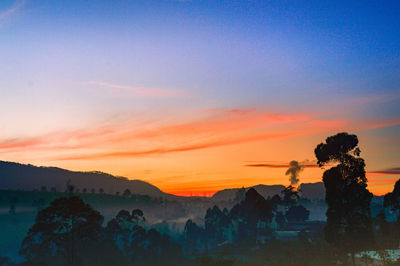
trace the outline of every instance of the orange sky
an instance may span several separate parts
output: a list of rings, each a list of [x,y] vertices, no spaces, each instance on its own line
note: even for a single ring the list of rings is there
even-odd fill
[[[166,119],[151,117],[142,117],[138,119],[124,119],[73,130],[57,131],[35,136],[8,139],[0,143],[3,160],[15,161],[50,166],[57,166],[73,170],[98,170],[118,175],[145,180],[155,185],[164,191],[178,195],[211,195],[217,191],[226,188],[245,187],[260,184],[289,184],[288,178],[285,174],[289,161],[296,160],[313,164],[314,158],[313,149],[328,136],[341,131],[355,132],[360,138],[360,146],[369,171],[395,167],[392,162],[379,161],[379,148],[384,156],[390,146],[377,145],[386,140],[373,133],[377,130],[400,124],[400,120],[359,120],[355,122],[345,118],[327,119],[311,113],[296,113],[279,114],[266,111],[247,109],[215,109],[195,112]],[[369,174],[369,188],[376,194],[383,194],[391,190],[395,181],[398,176],[391,174]],[[322,170],[314,167],[308,167],[300,174],[300,182],[315,182],[321,180]],[[268,161],[279,167],[249,167],[248,164],[261,163]]]

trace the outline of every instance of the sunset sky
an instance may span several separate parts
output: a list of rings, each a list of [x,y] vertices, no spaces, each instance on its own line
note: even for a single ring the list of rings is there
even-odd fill
[[[96,170],[150,182],[166,192],[182,195],[211,195],[219,189],[265,184],[290,184],[285,173],[291,160],[296,160],[308,166],[300,173],[300,183],[321,181],[323,171],[315,167],[314,148],[328,136],[344,131],[358,135],[362,157],[366,160],[370,191],[380,195],[392,190],[400,173],[400,1],[200,1],[195,0],[135,1],[47,1],[35,0],[17,1],[1,0],[0,6],[0,160],[87,171]]]

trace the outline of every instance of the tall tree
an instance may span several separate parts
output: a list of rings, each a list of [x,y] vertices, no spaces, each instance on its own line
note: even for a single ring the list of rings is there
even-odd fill
[[[205,242],[205,238],[204,229],[198,225],[190,219],[186,222],[183,232],[184,242],[184,248],[187,254],[196,254],[202,251],[204,251]]]
[[[40,211],[37,215],[35,223],[30,229],[27,236],[23,241],[20,252],[28,261],[34,265],[40,265],[44,264],[55,265],[60,264],[65,265],[79,265],[83,259],[83,254],[85,254],[85,250],[98,240],[102,228],[103,216],[98,212],[94,210],[79,197],[73,196],[66,198],[59,198],[51,202],[50,206]]]
[[[395,184],[393,191],[388,193],[384,196],[384,206],[385,208],[389,208],[393,211],[398,213],[396,214],[399,214],[400,208],[400,178]],[[398,215],[397,222],[399,222],[400,224],[400,215]]]
[[[298,194],[298,193],[292,185],[290,185],[283,190],[282,191],[283,197],[282,202],[285,206],[289,207],[295,205],[300,197]]]
[[[351,135],[347,133],[339,133],[327,138],[325,143],[320,143],[314,151],[320,167],[334,166],[324,172],[323,179],[326,191],[326,200],[328,205],[327,216],[327,224],[325,228],[325,239],[336,247],[344,252],[351,252],[354,265],[354,253],[367,248],[372,244],[373,240],[370,212],[370,202],[373,195],[368,191],[364,160],[360,156],[360,150],[358,146],[358,139],[356,135]]]
[[[269,225],[272,221],[274,207],[270,199],[266,199],[259,194],[254,188],[250,188],[246,193],[245,200],[235,205],[231,210],[229,214],[230,218],[238,225],[236,240],[251,245],[255,243],[260,237],[265,236],[271,233],[270,230]]]

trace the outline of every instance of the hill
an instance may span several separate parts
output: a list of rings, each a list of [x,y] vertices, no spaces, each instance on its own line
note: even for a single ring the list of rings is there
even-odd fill
[[[246,187],[246,191],[251,188],[253,188],[265,198],[278,194],[280,194],[282,190],[286,188],[282,185],[260,185],[262,184],[251,187]],[[233,189],[225,189],[217,192],[213,195],[212,199],[215,201],[229,201],[234,199],[239,188],[235,188]]]
[[[325,188],[322,182],[317,182],[315,183],[302,183],[299,187],[300,194],[302,198],[306,198],[310,200],[325,200]],[[247,187],[246,190],[253,188],[265,198],[274,196],[275,194],[281,195],[281,193],[286,187],[282,185],[264,185],[260,184],[252,187]],[[240,189],[236,188],[237,189],[225,189],[217,192],[213,195],[212,199],[216,201],[227,201],[235,199],[236,192]]]
[[[317,182],[315,183],[304,183],[300,184],[298,190],[301,191],[301,197],[306,198],[312,200],[325,200],[325,188],[323,182]]]
[[[81,172],[71,171],[55,167],[40,167],[10,162],[0,161],[0,189],[7,190],[29,190],[40,189],[43,185],[49,189],[53,187],[58,191],[65,191],[67,181],[71,179],[71,184],[82,191],[85,187],[89,193],[92,189],[98,190],[103,189],[105,193],[113,194],[117,192],[122,193],[125,189],[129,189],[132,193],[142,195],[147,195],[155,197],[173,196],[163,192],[155,186],[140,180],[130,180],[124,177],[118,177],[105,173],[95,171],[91,172]]]

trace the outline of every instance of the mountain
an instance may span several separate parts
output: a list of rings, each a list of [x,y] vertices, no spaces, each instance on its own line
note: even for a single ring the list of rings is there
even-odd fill
[[[281,185],[260,185],[262,184],[251,187],[246,187],[246,191],[251,188],[253,188],[260,194],[265,198],[281,193],[281,191],[285,189],[285,186]],[[217,192],[213,195],[212,199],[215,201],[229,201],[234,199],[239,188],[234,188],[236,189],[225,189]]]
[[[98,192],[100,188],[104,189],[104,192],[113,194],[117,192],[123,193],[124,189],[128,189],[134,194],[148,195],[154,197],[173,196],[163,192],[155,186],[140,180],[130,180],[124,177],[117,177],[106,173],[98,172],[76,172],[54,167],[40,167],[10,162],[0,161],[0,189],[19,190],[29,190],[40,189],[43,185],[49,189],[53,187],[60,191],[65,191],[68,180],[70,180],[72,185],[81,190],[86,187],[89,193],[93,187]]]
[[[325,188],[323,182],[318,182],[316,183],[303,183],[299,186],[298,190],[301,191],[301,197],[306,198],[312,200],[325,200]]]
[[[317,182],[315,183],[302,183],[299,187],[300,194],[302,198],[306,198],[312,200],[325,200],[325,188],[323,182]],[[246,191],[251,188],[253,188],[260,194],[265,198],[274,196],[275,194],[281,195],[282,190],[286,187],[282,185],[264,185],[260,184],[255,186],[246,188]],[[225,189],[217,192],[213,195],[212,199],[216,201],[227,201],[232,200],[236,197],[236,192],[240,189]]]

